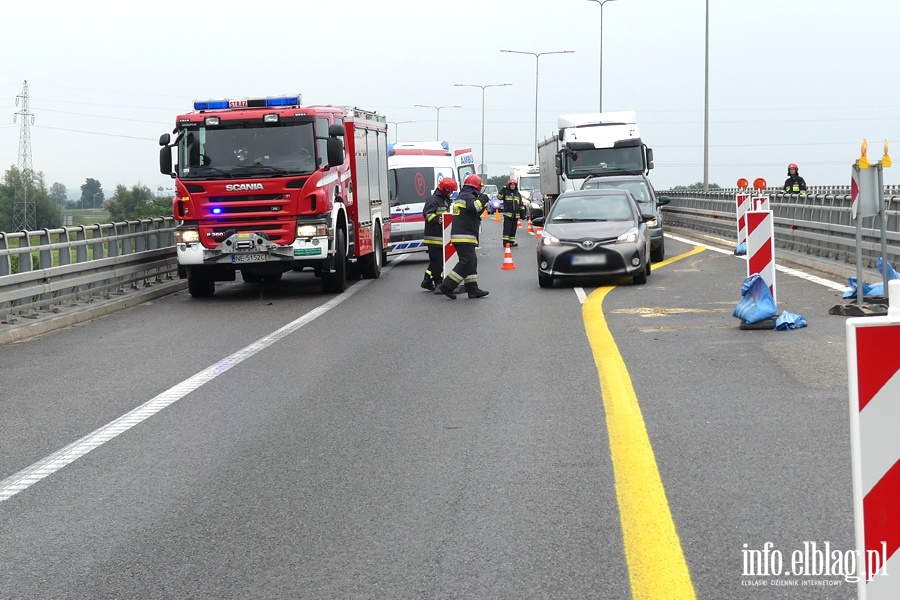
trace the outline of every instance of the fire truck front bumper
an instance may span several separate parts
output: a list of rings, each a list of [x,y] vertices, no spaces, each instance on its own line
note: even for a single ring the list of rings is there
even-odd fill
[[[205,248],[199,241],[191,242],[176,238],[176,252],[179,265],[213,265],[232,264],[236,267],[254,263],[307,261],[314,262],[327,260],[329,253],[329,240],[327,236],[318,236],[295,239],[290,246],[282,246],[274,243],[264,236],[253,233],[236,233],[221,242],[213,249]]]

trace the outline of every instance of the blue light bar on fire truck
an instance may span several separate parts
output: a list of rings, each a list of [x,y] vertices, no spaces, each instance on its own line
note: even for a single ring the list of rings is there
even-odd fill
[[[283,108],[298,107],[302,105],[302,97],[299,93],[295,95],[252,98],[236,98],[204,100],[198,100],[194,101],[193,106],[195,111],[219,110],[237,108]]]

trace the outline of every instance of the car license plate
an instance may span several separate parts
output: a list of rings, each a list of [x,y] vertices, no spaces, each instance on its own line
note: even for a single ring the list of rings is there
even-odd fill
[[[232,263],[257,262],[266,262],[266,254],[262,253],[254,253],[250,254],[232,254]]]
[[[607,257],[601,253],[596,255],[577,255],[572,257],[572,265],[605,265],[607,261]]]

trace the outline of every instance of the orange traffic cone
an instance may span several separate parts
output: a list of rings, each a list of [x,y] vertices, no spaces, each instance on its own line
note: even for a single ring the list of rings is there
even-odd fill
[[[482,218],[486,218],[488,217],[488,213],[486,208],[485,208],[482,215]]]
[[[501,216],[499,210],[500,209],[496,209],[494,215],[494,220],[497,221],[501,221]]]
[[[529,217],[528,220],[527,229],[526,233],[534,235],[533,234],[535,233],[531,217]]]
[[[517,219],[517,228],[522,228],[521,221],[521,219]]]
[[[508,242],[505,246],[505,254],[503,263],[501,269],[504,270],[513,270],[516,268],[513,262],[512,254],[510,245]]]
[[[543,227],[542,226],[538,226],[536,231],[535,236],[536,239],[540,239],[542,236],[543,231]]]

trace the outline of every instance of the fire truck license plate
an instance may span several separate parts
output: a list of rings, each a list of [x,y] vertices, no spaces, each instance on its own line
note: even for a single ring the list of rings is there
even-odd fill
[[[255,262],[266,262],[266,254],[260,253],[255,253],[251,254],[232,254],[232,263]]]

